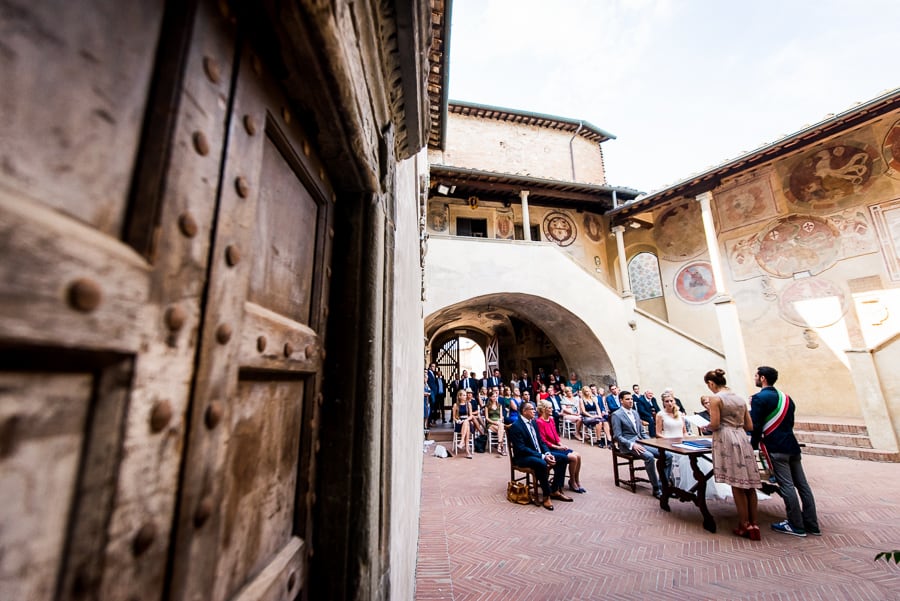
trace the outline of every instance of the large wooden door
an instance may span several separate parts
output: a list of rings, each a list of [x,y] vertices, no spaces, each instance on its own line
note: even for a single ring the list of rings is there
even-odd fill
[[[304,586],[316,432],[329,269],[331,193],[284,96],[270,80],[264,65],[249,47],[240,52],[223,167],[200,344],[175,539],[173,599],[283,599],[295,597]]]
[[[312,147],[262,59],[242,40],[241,25],[226,2],[47,1],[0,12],[4,51],[0,53],[0,467],[0,600],[294,599],[305,589],[309,535],[330,255],[332,196]]]

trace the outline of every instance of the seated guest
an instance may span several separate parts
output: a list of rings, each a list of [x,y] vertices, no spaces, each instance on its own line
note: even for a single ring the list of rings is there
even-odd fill
[[[546,384],[540,383],[540,389],[537,394],[538,400],[543,400],[549,398],[549,392]]]
[[[654,411],[650,402],[643,395],[636,397],[632,395],[635,402],[635,406],[640,416],[642,421],[647,423],[648,432],[650,437],[653,438],[657,436],[657,417],[659,414]]]
[[[581,391],[583,384],[574,371],[570,373],[568,383],[567,381],[567,386],[572,389],[573,393],[577,393]]]
[[[576,432],[581,432],[581,418],[578,400],[574,397],[572,389],[569,387],[565,387],[562,402],[562,412],[561,414],[564,422],[575,422]]]
[[[660,412],[661,408],[659,407],[658,402],[652,390],[647,389],[643,395],[646,401],[650,404],[653,415],[655,421],[655,414]]]
[[[704,395],[699,398],[704,410],[696,413],[696,415],[704,418],[707,422],[710,421],[710,396]],[[708,425],[698,429],[701,436],[712,436],[712,431]]]
[[[657,449],[640,445],[640,440],[647,439],[648,435],[644,431],[640,423],[640,417],[634,409],[632,393],[628,391],[622,391],[619,396],[621,408],[611,415],[613,436],[623,453],[629,451],[635,456],[644,460],[646,467],[646,473],[653,489],[653,495],[658,498],[662,495],[655,465],[655,461],[658,456]],[[667,454],[667,469],[670,469],[671,461],[671,454]]]
[[[559,395],[555,386],[552,384],[548,386],[548,395],[547,400],[551,403],[553,417],[558,431],[561,431],[562,425],[562,397]]]
[[[601,438],[601,430],[605,420],[601,413],[600,408],[596,399],[591,393],[590,388],[582,388],[580,397],[579,410],[583,428],[593,428],[595,432],[595,438],[599,445]],[[583,429],[579,434],[583,440],[584,434]]]
[[[485,414],[487,429],[495,433],[497,442],[497,447],[501,455],[506,455],[506,451],[503,446],[505,430],[502,408],[500,404],[496,393],[492,390],[485,407]]]
[[[620,391],[617,385],[611,385],[609,389],[609,393],[606,397],[606,402],[607,408],[610,414],[611,415],[620,408],[620,404],[618,399]]]
[[[573,500],[562,492],[565,476],[567,461],[552,454],[544,441],[539,435],[534,420],[535,413],[534,406],[530,403],[523,403],[520,409],[520,418],[510,426],[508,432],[508,440],[514,456],[514,464],[518,466],[532,469],[542,490],[543,496],[542,506],[546,509],[553,511],[552,500],[571,502]],[[554,487],[551,491],[549,475],[551,468],[554,474]]]
[[[508,399],[507,408],[507,415],[505,422],[507,425],[515,422],[519,416],[518,412],[522,402],[522,400],[519,394],[518,388],[513,388],[507,387],[506,391]]]
[[[467,400],[467,394],[465,390],[460,390],[452,406],[451,414],[455,432],[459,433],[459,440],[457,443],[457,450],[465,447],[468,458],[472,459],[472,454],[469,448],[469,438],[471,434],[472,424],[471,419],[472,417],[471,408]]]
[[[471,389],[466,390],[467,403],[470,408],[470,422],[472,427],[480,434],[484,434],[485,430],[482,421],[482,407],[477,397],[475,397]]]
[[[560,456],[568,458],[569,474],[569,487],[573,492],[580,493],[588,492],[580,484],[580,477],[581,458],[579,454],[561,443],[552,415],[552,408],[548,400],[539,400],[538,405],[538,416],[536,420],[538,431],[545,444],[555,456]],[[558,462],[562,457],[557,457]]]

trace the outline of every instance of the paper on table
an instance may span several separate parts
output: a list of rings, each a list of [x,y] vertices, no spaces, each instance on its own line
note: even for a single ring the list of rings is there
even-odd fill
[[[708,420],[699,415],[686,415],[685,418],[686,421],[699,428],[704,428],[710,424]]]

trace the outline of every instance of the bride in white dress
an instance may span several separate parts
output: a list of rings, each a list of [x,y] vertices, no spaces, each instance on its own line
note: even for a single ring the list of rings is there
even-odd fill
[[[662,396],[663,410],[657,414],[656,419],[657,436],[664,438],[683,438],[687,435],[684,416],[680,412],[672,394],[664,393]],[[677,468],[677,475],[675,484],[679,489],[690,491],[698,482],[694,476],[688,455],[676,455],[672,466]],[[726,499],[732,495],[730,486],[717,483],[711,479],[707,482],[706,491],[707,500],[715,498],[722,500]],[[713,466],[711,460],[705,455],[701,455],[698,459],[698,467],[704,472],[710,472]]]

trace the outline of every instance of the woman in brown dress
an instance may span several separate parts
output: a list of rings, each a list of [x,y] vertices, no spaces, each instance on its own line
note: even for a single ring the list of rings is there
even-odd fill
[[[712,451],[715,481],[731,484],[740,524],[733,531],[736,535],[759,541],[761,537],[757,519],[757,496],[756,489],[761,487],[757,463],[746,432],[752,430],[753,426],[745,400],[726,387],[725,371],[718,369],[705,373],[704,381],[713,394],[710,398],[710,422],[708,427],[713,431]]]

